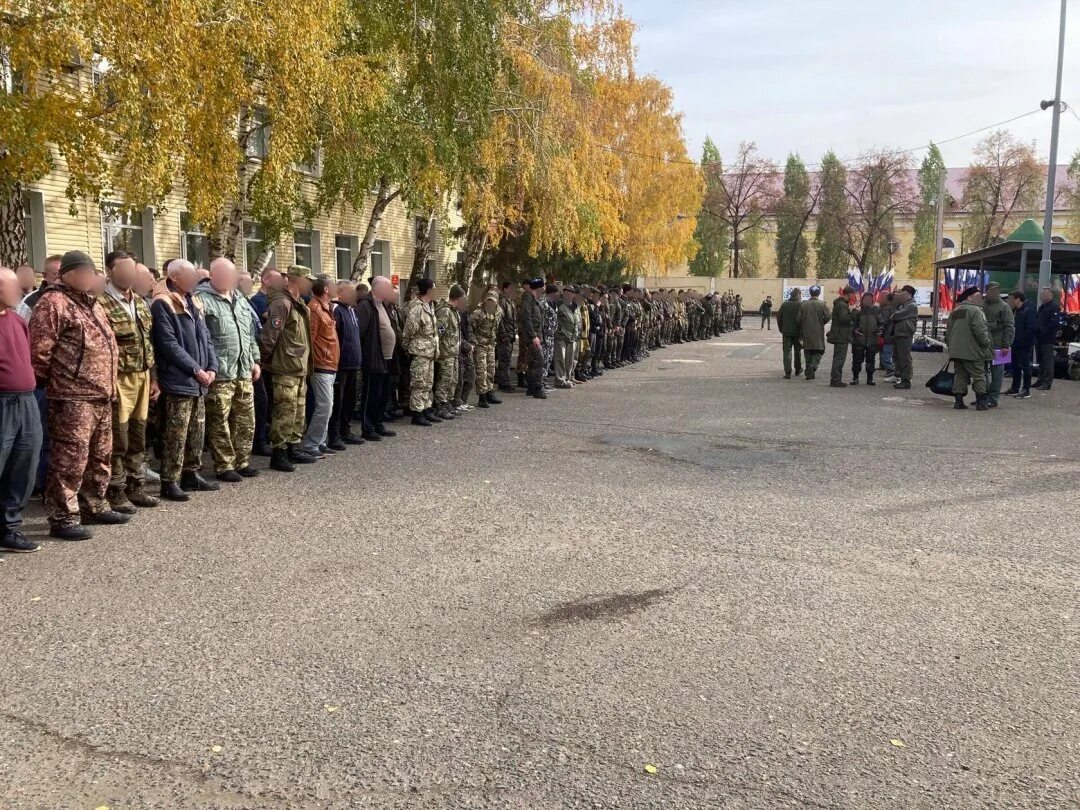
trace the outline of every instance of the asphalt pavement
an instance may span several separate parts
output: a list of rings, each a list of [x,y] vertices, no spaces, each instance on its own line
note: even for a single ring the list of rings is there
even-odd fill
[[[677,808],[1077,807],[1080,801],[1080,554],[1076,494],[1080,479],[1080,384],[1066,382],[988,413],[956,412],[920,385],[941,363],[941,355],[917,355],[916,388],[829,388],[827,378],[782,380],[778,336],[751,328],[722,338],[666,348],[645,361],[540,402],[508,394],[505,404],[427,429],[401,425],[397,439],[354,449],[291,475],[274,473],[150,511],[85,543],[43,542],[43,551],[0,561],[0,607],[5,615],[0,673],[0,806],[7,808]],[[29,529],[44,532],[38,508]]]

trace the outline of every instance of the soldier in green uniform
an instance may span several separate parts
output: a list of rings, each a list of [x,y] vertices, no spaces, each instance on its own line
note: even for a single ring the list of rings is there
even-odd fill
[[[1010,349],[1015,335],[1014,315],[1011,307],[1001,296],[1001,285],[992,281],[987,287],[985,301],[983,305],[991,340],[991,348],[995,350]],[[998,407],[1004,375],[1004,364],[990,366],[990,376],[987,389],[987,405],[992,408]]]
[[[487,292],[480,304],[470,315],[470,327],[473,339],[475,364],[476,370],[475,378],[479,408],[487,408],[493,404],[501,404],[502,400],[494,394],[497,346],[502,313],[498,296],[494,291]]]
[[[506,393],[513,393],[515,389],[510,377],[510,369],[514,343],[518,333],[518,319],[516,295],[516,284],[508,281],[501,284],[501,292],[498,298],[498,305],[501,313],[496,350],[496,359],[495,382],[499,390]]]
[[[312,368],[309,313],[303,297],[310,295],[315,278],[310,269],[300,265],[292,265],[287,269],[284,288],[270,290],[267,296],[267,320],[259,335],[261,367],[272,375],[273,404],[270,435],[272,450],[270,468],[282,472],[293,472],[296,463],[311,464],[316,462],[315,457],[301,451],[300,444],[305,429],[306,379]]]
[[[521,312],[521,335],[527,357],[527,395],[540,399],[547,399],[543,383],[544,372],[543,363],[543,345],[544,313],[540,303],[545,285],[543,279],[535,278],[528,282],[527,288],[523,294]]]
[[[796,288],[791,291],[788,299],[781,304],[777,314],[778,328],[783,338],[783,349],[784,379],[790,379],[792,375],[792,362],[794,359],[794,375],[799,376],[802,372],[802,348],[800,340],[800,325],[798,319],[798,314],[802,304],[802,289]]]
[[[422,278],[417,283],[418,297],[410,303],[402,337],[405,349],[412,358],[410,365],[410,388],[409,401],[413,424],[419,426],[430,426],[435,422],[443,421],[433,410],[434,363],[439,351],[438,333],[432,297],[435,284],[430,279]]]
[[[848,386],[842,379],[847,360],[848,352],[851,343],[854,324],[850,302],[856,291],[850,286],[846,286],[841,295],[834,300],[832,309],[831,322],[832,326],[828,335],[828,342],[833,345],[833,351],[830,386],[840,388]]]
[[[953,391],[955,409],[968,409],[964,401],[969,383],[976,393],[976,408],[979,412],[988,410],[986,364],[992,359],[993,353],[991,338],[985,315],[982,308],[983,298],[981,291],[976,287],[968,287],[958,297],[958,304],[950,314],[946,330],[946,340],[949,350],[949,355],[955,366]]]
[[[828,307],[820,300],[821,288],[815,284],[809,288],[810,299],[802,304],[797,313],[797,320],[799,327],[799,338],[803,348],[805,359],[806,380],[814,380],[818,366],[825,350],[825,326],[831,318]]]
[[[460,310],[466,300],[464,289],[456,284],[451,287],[448,300],[439,300],[435,306],[436,322],[439,340],[439,352],[436,365],[436,379],[434,392],[435,410],[436,415],[445,420],[455,419],[455,410],[452,404],[458,384],[461,343]]]

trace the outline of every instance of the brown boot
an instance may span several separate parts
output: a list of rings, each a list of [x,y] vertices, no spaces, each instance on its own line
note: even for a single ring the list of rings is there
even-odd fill
[[[120,514],[131,515],[137,512],[135,505],[128,498],[123,487],[117,486],[109,486],[106,493],[107,500],[112,510]]]
[[[126,493],[128,498],[135,507],[147,508],[159,506],[159,499],[147,493],[144,489],[142,483],[132,481],[127,484]]]

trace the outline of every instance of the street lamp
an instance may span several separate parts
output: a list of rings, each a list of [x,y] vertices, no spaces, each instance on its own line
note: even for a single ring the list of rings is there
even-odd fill
[[[1042,110],[1053,107],[1050,150],[1048,170],[1046,207],[1044,217],[1044,232],[1039,274],[1039,289],[1050,287],[1052,264],[1051,257],[1056,173],[1060,120],[1063,105],[1062,98],[1062,79],[1066,26],[1066,14],[1067,0],[1061,0],[1059,39],[1058,48],[1055,97],[1049,101],[1042,101],[1040,105]]]
[[[888,255],[888,263],[887,270],[891,273],[893,269],[894,256],[898,251],[900,246],[898,241],[894,239],[890,239],[886,246]]]

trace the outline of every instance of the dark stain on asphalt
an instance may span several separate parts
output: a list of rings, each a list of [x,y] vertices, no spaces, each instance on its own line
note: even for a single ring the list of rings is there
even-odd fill
[[[605,445],[633,450],[644,456],[687,464],[710,470],[749,470],[765,465],[796,463],[798,448],[792,445],[772,445],[713,442],[707,439],[673,435],[649,434],[615,434],[600,437],[600,442]]]
[[[677,589],[652,589],[635,593],[589,595],[557,605],[541,614],[533,623],[538,626],[549,627],[586,621],[598,621],[622,618],[645,610],[675,593]]]

